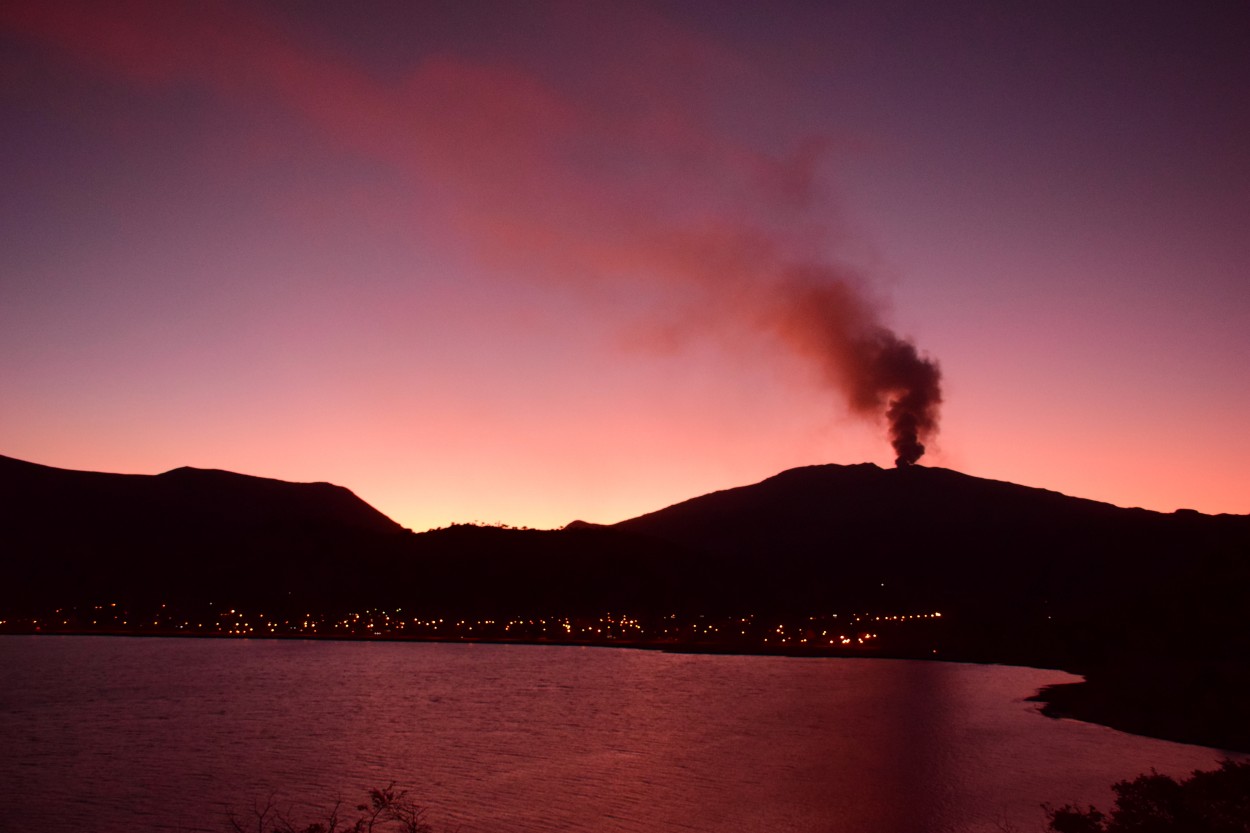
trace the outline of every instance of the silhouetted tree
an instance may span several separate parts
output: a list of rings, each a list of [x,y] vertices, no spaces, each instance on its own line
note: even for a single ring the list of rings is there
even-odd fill
[[[1116,796],[1114,807],[1108,815],[1092,806],[1085,809],[1067,804],[1057,809],[1046,808],[1049,829],[1055,833],[1250,833],[1250,761],[1240,762],[1223,761],[1218,770],[1194,772],[1190,778],[1179,781],[1155,771],[1112,785]]]
[[[254,808],[251,820],[244,821],[231,814],[228,820],[234,833],[433,833],[433,828],[424,821],[425,809],[407,797],[407,791],[399,790],[392,783],[385,788],[369,790],[369,802],[357,805],[354,819],[343,818],[342,801],[338,802],[328,811],[324,820],[305,823],[294,821],[277,807],[272,798],[263,806]]]

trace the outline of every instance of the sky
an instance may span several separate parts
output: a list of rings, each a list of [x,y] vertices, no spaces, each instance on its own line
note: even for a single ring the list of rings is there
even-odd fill
[[[3,0],[0,24],[0,454],[63,468],[152,474],[185,465],[345,486],[401,524],[419,530],[465,521],[555,528],[575,519],[609,523],[810,463],[894,463],[888,411],[924,375],[920,462],[1128,506],[1250,514],[1250,8],[1244,3],[1057,2],[1048,4],[865,2],[220,2]]]

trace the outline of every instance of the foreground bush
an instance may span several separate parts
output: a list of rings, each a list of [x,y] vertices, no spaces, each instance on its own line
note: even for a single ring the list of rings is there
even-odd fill
[[[433,833],[433,828],[424,821],[425,809],[406,797],[407,791],[396,790],[393,782],[387,788],[369,790],[369,802],[357,805],[354,812],[349,812],[344,818],[342,801],[336,803],[323,820],[311,822],[295,822],[275,806],[272,799],[265,806],[254,809],[251,820],[245,822],[232,814],[228,820],[234,833]]]
[[[1114,785],[1115,807],[1107,815],[1093,806],[1083,810],[1072,805],[1047,810],[1049,830],[1059,833],[1250,833],[1250,761],[1238,763],[1224,761],[1218,770],[1196,771],[1187,779],[1179,781],[1153,771]]]

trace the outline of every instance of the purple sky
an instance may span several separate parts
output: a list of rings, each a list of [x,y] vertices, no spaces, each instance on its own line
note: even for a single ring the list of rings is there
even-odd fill
[[[893,462],[880,412],[854,405],[846,362],[814,354],[818,331],[795,329],[794,275],[854,297],[856,334],[884,325],[941,365],[944,405],[924,463],[1127,505],[1250,513],[1250,8],[1244,3],[1051,3],[1027,9],[999,3],[294,3],[8,2],[0,11],[0,454],[71,468],[154,473],[184,464],[344,485],[413,529],[473,520],[552,527],[578,517],[607,523],[805,463]]]

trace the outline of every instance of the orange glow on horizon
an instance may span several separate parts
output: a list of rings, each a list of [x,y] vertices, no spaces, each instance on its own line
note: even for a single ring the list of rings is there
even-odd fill
[[[884,328],[942,366],[942,422],[921,463],[1127,506],[1250,514],[1250,408],[1245,159],[1250,120],[1229,94],[1250,77],[1250,60],[1219,9],[1175,9],[1130,31],[1108,19],[1079,19],[1088,41],[1071,43],[1068,11],[1029,12],[1028,26],[934,6],[900,22],[879,10],[816,4],[779,17],[745,5],[738,16],[679,6],[480,3],[415,13],[403,3],[359,13],[334,5],[64,1],[0,6],[7,83],[0,102],[3,244],[0,248],[0,454],[63,468],[153,474],[185,465],[345,486],[401,524],[417,530],[475,521],[552,529],[576,519],[610,523],[809,463],[894,462],[880,414],[901,383],[889,373],[857,373]],[[1160,55],[1155,34],[1183,23],[1199,34]],[[966,35],[967,49],[952,56],[950,34]],[[795,274],[820,291],[793,293]]]

